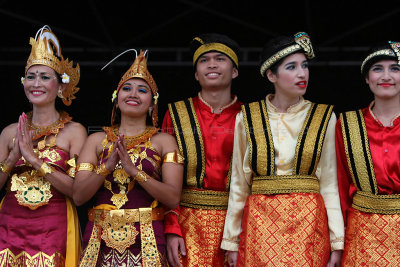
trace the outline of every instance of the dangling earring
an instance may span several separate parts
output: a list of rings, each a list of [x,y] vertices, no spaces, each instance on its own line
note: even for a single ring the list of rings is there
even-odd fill
[[[63,93],[62,89],[60,87],[57,94],[59,98],[63,99],[64,97],[62,93]]]
[[[153,109],[152,107],[149,107],[148,113],[151,118],[152,114],[151,116]]]

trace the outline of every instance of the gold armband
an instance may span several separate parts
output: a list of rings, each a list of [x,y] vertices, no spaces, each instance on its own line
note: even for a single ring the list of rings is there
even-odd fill
[[[141,182],[146,182],[148,180],[148,176],[147,175],[144,171],[141,170],[139,171],[138,172],[134,178],[136,181]]]
[[[89,163],[82,163],[78,164],[76,168],[76,172],[83,171],[88,171],[93,172],[95,168],[93,164]]]
[[[167,163],[167,162],[180,164],[184,164],[184,158],[179,152],[175,151],[174,152],[170,152],[165,154],[163,158],[163,163]]]
[[[97,167],[95,172],[100,175],[105,176],[109,175],[112,172],[110,171],[106,168],[105,163],[102,163],[101,165]]]
[[[48,164],[45,162],[43,162],[43,163],[38,171],[39,176],[43,177],[48,174],[53,173],[55,171],[53,167],[52,167]]]
[[[6,161],[2,161],[1,163],[0,161],[0,168],[1,172],[8,174],[11,172],[12,168],[9,167],[5,162]]]

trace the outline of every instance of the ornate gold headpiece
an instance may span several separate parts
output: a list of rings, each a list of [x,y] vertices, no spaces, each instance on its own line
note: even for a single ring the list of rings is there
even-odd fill
[[[379,50],[372,53],[367,56],[364,60],[361,65],[361,73],[363,73],[365,65],[366,65],[368,61],[369,61],[373,58],[379,56],[385,56],[397,58],[397,61],[400,66],[400,42],[397,42],[389,41],[390,48],[384,49]]]
[[[216,51],[221,52],[225,54],[235,63],[236,67],[238,67],[238,57],[234,51],[231,48],[224,44],[220,43],[204,43],[204,41],[199,37],[195,37],[194,40],[196,40],[202,44],[195,52],[193,56],[193,64],[195,64],[199,57],[203,54],[210,51]]]
[[[307,33],[303,32],[299,32],[294,35],[294,38],[295,44],[289,46],[279,51],[272,56],[266,60],[265,60],[260,69],[260,72],[263,77],[265,76],[265,72],[274,64],[283,58],[295,52],[300,50],[304,50],[304,53],[307,58],[310,59],[314,58],[315,56],[309,35]]]
[[[70,63],[68,59],[64,59],[61,53],[61,48],[58,40],[54,33],[51,30],[49,26],[46,25],[39,30],[34,38],[31,37],[29,42],[32,47],[32,49],[25,68],[25,74],[32,65],[45,65],[56,71],[62,78],[62,82],[68,84],[62,94],[62,100],[64,104],[68,106],[71,104],[72,100],[76,98],[74,95],[80,89],[75,86],[78,84],[80,77],[80,68],[78,63],[74,69],[72,60]]]

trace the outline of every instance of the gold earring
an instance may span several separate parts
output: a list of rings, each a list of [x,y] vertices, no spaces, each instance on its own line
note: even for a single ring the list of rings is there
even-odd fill
[[[63,93],[62,89],[60,87],[57,94],[59,98],[63,99],[64,97],[62,93]]]

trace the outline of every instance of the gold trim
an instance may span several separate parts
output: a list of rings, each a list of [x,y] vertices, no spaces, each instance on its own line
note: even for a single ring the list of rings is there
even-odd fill
[[[61,253],[57,252],[51,255],[47,255],[46,253],[42,252],[38,252],[31,256],[27,251],[23,251],[15,255],[10,249],[6,248],[0,252],[0,266],[14,266],[37,267],[47,267],[64,266],[64,258]]]
[[[96,171],[95,169],[96,174],[103,176],[106,176],[110,174],[112,172],[106,168],[105,163],[102,163],[100,166],[96,167]]]
[[[169,110],[174,127],[174,129],[180,151],[185,157],[186,161],[186,182],[189,187],[202,187],[204,179],[205,171],[205,156],[204,147],[202,138],[202,134],[193,103],[192,98],[188,99],[191,111],[194,117],[194,126],[191,122],[188,109],[184,101],[180,101],[169,105]],[[201,173],[199,179],[201,184],[197,184],[197,151],[196,144],[194,138],[194,130],[197,131],[200,143],[201,151]],[[175,115],[173,111],[172,105],[175,106],[180,123],[180,125],[178,125]],[[183,144],[185,144],[186,150],[186,155],[184,155],[183,150]],[[182,140],[179,133],[183,133],[183,138]]]
[[[294,44],[278,52],[266,60],[265,60],[260,69],[260,73],[262,77],[265,77],[265,72],[274,64],[278,61],[290,54],[294,52],[302,49],[302,47],[298,44]]]
[[[372,58],[378,56],[392,56],[396,58],[396,56],[393,50],[389,49],[382,49],[384,50],[379,50],[375,52],[372,53],[365,58],[361,65],[361,72],[362,74],[365,64]]]
[[[180,206],[198,209],[226,210],[228,205],[229,193],[225,191],[202,190],[184,189],[182,190]]]
[[[316,176],[296,175],[291,175],[281,176],[276,175],[272,176],[262,176],[254,177],[251,190],[253,195],[260,194],[275,194],[298,193],[319,193],[319,181]]]
[[[370,213],[387,214],[400,214],[400,194],[384,195],[376,195],[366,192],[361,191],[357,191],[353,197],[353,202],[352,207],[356,209],[361,211]]]
[[[193,64],[194,66],[199,57],[205,53],[212,51],[216,51],[221,52],[225,54],[235,63],[236,67],[238,67],[238,58],[235,52],[229,47],[221,43],[208,43],[201,45],[195,52],[193,56]]]
[[[11,172],[12,168],[8,166],[5,162],[6,161],[2,161],[1,163],[0,161],[0,171],[4,173],[9,174]]]
[[[371,193],[373,192],[370,184],[368,168],[367,166],[369,165],[375,192],[378,192],[374,168],[373,167],[372,157],[370,153],[369,142],[363,114],[361,109],[357,111],[350,111],[340,115],[342,133],[344,144],[348,167],[354,184],[358,190]],[[346,132],[346,126],[348,128],[350,140],[348,140]],[[363,146],[366,146],[367,158],[364,155]],[[358,121],[357,114],[358,113],[361,119],[361,126]],[[351,160],[354,160],[355,169],[352,168]],[[361,136],[360,127],[363,129],[363,136]],[[351,156],[349,150],[349,145],[352,151]],[[361,187],[362,188],[358,188],[358,181]]]

